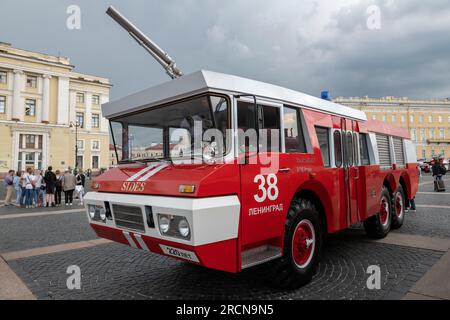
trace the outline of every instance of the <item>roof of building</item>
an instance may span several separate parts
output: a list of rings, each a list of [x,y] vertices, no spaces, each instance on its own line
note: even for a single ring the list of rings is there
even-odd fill
[[[365,113],[355,109],[289,89],[275,85],[231,75],[202,70],[167,82],[103,105],[102,107],[103,115],[110,119],[128,113],[142,110],[146,108],[173,101],[188,96],[214,90],[230,92],[237,95],[253,95],[260,98],[273,100],[292,105],[303,106],[320,111],[359,120],[367,120]]]

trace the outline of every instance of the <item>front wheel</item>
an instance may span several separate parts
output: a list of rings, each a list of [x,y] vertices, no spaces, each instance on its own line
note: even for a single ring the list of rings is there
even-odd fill
[[[296,289],[310,282],[317,269],[320,257],[322,245],[322,231],[318,213],[313,205],[307,200],[295,199],[291,205],[285,226],[285,233],[283,253],[283,257],[270,263],[267,267],[271,274],[270,275],[271,280],[277,287],[285,289]]]
[[[364,223],[364,227],[368,236],[377,239],[381,239],[386,237],[389,232],[391,228],[392,218],[392,207],[391,198],[389,190],[385,187],[383,187],[381,195],[380,204],[380,208],[378,214],[367,219]]]

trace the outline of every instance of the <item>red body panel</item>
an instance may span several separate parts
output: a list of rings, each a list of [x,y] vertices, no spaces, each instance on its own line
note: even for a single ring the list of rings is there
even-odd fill
[[[194,197],[205,197],[237,194],[240,188],[239,181],[239,170],[236,164],[206,165],[186,164],[184,165],[171,165],[164,169],[145,181],[145,187],[137,193],[148,195],[154,195]],[[147,165],[133,165],[129,166],[121,166],[108,171],[100,177],[95,180],[100,185],[99,192],[122,193],[136,194],[136,192],[130,192],[122,189],[124,182],[131,177],[145,168]],[[180,194],[178,186],[183,185],[195,185],[195,192],[191,194]]]
[[[237,246],[236,239],[219,242],[195,247],[169,241],[142,236],[142,239],[145,243],[150,251],[158,254],[165,255],[159,245],[165,245],[180,249],[191,251],[195,253],[200,261],[198,264],[210,268],[234,273],[238,271],[236,258],[237,254]],[[99,237],[111,240],[126,245],[130,245],[121,230],[97,225],[92,223],[91,226]],[[144,249],[139,244],[134,234],[130,232],[130,235],[138,249]],[[172,258],[176,257],[170,256]]]

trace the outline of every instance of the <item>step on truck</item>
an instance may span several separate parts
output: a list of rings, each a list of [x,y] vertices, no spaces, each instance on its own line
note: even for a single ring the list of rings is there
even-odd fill
[[[90,225],[98,236],[133,247],[205,267],[233,273],[264,263],[270,280],[280,287],[294,289],[308,283],[316,271],[326,236],[362,222],[369,237],[383,238],[392,230],[403,226],[407,207],[418,191],[418,167],[415,148],[406,130],[368,119],[361,111],[274,85],[225,74],[203,71],[184,76],[165,52],[156,50],[162,64],[173,80],[103,105],[102,113],[109,121],[116,164],[92,182],[93,191],[86,195],[85,204]],[[114,11],[109,14],[119,21],[130,23]]]

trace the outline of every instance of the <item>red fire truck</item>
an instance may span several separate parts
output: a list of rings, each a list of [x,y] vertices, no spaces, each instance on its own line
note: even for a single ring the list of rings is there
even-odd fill
[[[364,112],[278,86],[224,74],[201,70],[102,106],[103,115],[109,120],[119,164],[94,180],[92,192],[86,195],[86,208],[90,225],[98,236],[136,248],[175,258],[205,267],[234,273],[265,263],[271,279],[283,288],[296,288],[310,281],[318,264],[325,237],[362,221],[369,237],[383,238],[393,229],[400,228],[404,222],[406,209],[418,190],[418,172],[415,148],[406,130],[375,121],[368,121]],[[195,123],[200,123],[200,155],[194,152],[187,133],[195,132]],[[211,128],[223,134],[223,140],[204,137]],[[257,132],[253,142],[245,132]],[[221,142],[222,146],[219,153],[212,144]]]

